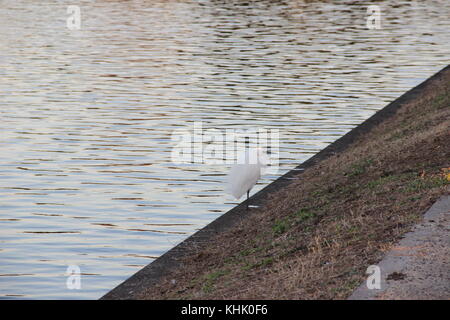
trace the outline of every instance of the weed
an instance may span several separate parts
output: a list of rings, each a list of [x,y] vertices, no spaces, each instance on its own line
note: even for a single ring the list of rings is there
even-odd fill
[[[366,159],[351,165],[350,168],[350,172],[347,172],[347,175],[352,177],[360,175],[366,172],[366,170],[373,162],[374,161],[370,159]]]
[[[277,219],[272,227],[272,230],[275,235],[279,235],[285,233],[289,226],[287,219],[278,219],[278,221]]]

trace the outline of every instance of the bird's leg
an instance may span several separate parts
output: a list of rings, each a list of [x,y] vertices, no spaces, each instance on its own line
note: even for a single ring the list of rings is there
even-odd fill
[[[246,210],[248,210],[249,206],[249,189],[247,192],[247,201]]]

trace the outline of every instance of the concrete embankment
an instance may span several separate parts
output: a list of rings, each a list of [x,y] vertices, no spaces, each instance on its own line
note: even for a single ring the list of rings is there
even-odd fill
[[[448,182],[446,169],[450,167],[450,152],[448,147],[450,120],[450,65],[418,86],[404,94],[348,133],[311,158],[278,179],[250,198],[251,204],[258,204],[259,208],[246,211],[246,201],[232,209],[145,267],[105,295],[102,299],[158,299],[163,298],[186,299],[248,298],[273,299],[343,299],[349,297],[364,279],[367,266],[378,263],[413,226],[422,221],[424,212],[441,196],[447,192]]]

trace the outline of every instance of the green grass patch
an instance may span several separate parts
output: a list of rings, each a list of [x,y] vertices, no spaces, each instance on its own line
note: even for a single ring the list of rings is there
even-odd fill
[[[248,262],[244,264],[241,268],[241,270],[246,271],[256,268],[261,267],[265,267],[270,265],[275,261],[274,257],[268,257],[254,263],[250,263]]]
[[[276,220],[272,227],[273,235],[280,235],[288,231],[288,229],[297,224],[300,224],[311,220],[317,216],[314,212],[309,209],[303,208],[293,214],[292,214],[287,217]]]
[[[351,165],[350,167],[350,171],[347,172],[346,175],[351,176],[351,177],[360,175],[366,172],[367,168],[373,163],[373,160],[369,159],[365,159],[361,161]]]
[[[287,218],[282,218],[284,219],[277,219],[272,227],[272,230],[275,235],[280,235],[286,232],[290,225],[290,224]]]
[[[432,106],[437,109],[442,109],[449,106],[450,100],[450,92],[448,91],[445,92],[437,96],[432,102]]]
[[[442,187],[446,185],[450,184],[450,181],[441,176],[432,176],[430,177],[426,177],[424,178],[418,177],[406,183],[405,187],[403,188],[403,192],[407,193],[414,192],[418,192],[434,188]]]
[[[204,283],[202,289],[205,293],[211,293],[214,288],[214,284],[217,279],[224,276],[230,272],[229,270],[220,270],[207,274],[204,278]]]
[[[316,217],[316,214],[310,210],[308,209],[302,209],[295,213],[295,219],[297,223],[299,223],[304,222],[313,218]]]

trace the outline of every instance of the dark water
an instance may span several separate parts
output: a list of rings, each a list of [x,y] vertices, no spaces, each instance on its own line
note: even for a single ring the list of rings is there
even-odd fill
[[[172,132],[200,120],[206,128],[272,128],[280,131],[280,169],[278,174],[265,176],[258,189],[323,148],[410,88],[416,85],[449,63],[450,1],[381,1],[382,30],[369,30],[366,26],[367,1],[95,1],[21,1],[3,0],[0,10],[0,298],[98,298],[145,265],[237,203],[223,192],[227,165],[177,164],[171,162]],[[82,30],[72,31],[66,28],[67,5],[81,6]],[[69,265],[78,265],[82,273],[80,290],[68,290],[66,270]]]

